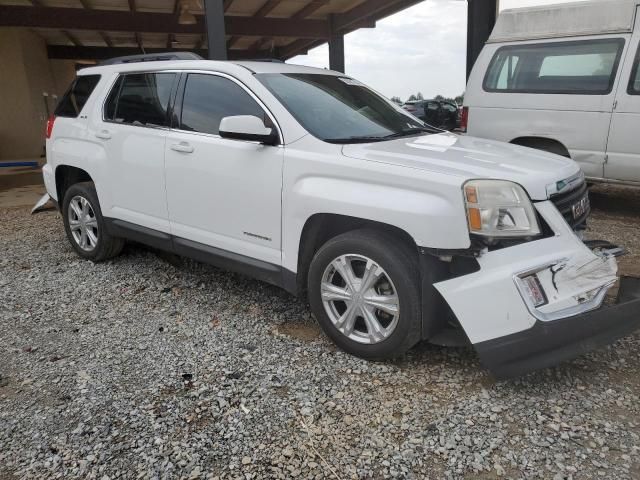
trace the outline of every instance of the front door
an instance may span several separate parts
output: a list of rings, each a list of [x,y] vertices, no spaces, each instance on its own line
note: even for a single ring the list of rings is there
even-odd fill
[[[607,160],[604,171],[606,179],[640,182],[640,143],[638,136],[640,129],[640,69],[639,65],[640,59],[640,29],[632,36],[631,47],[628,51],[627,57],[622,74],[622,80],[618,88],[617,103],[613,113],[607,148]]]
[[[218,134],[221,119],[228,116],[241,115],[255,115],[269,123],[271,119],[249,91],[236,80],[222,74],[188,73],[181,83],[175,112],[177,127],[168,135],[165,153],[167,195],[171,229],[176,247],[186,246],[250,262],[253,258],[272,265],[281,266],[281,204],[283,148],[278,146],[266,146],[259,143],[221,138]]]

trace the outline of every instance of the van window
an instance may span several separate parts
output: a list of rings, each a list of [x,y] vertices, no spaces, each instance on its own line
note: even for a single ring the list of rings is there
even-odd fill
[[[169,106],[171,91],[176,74],[172,73],[141,73],[125,75],[114,84],[105,104],[104,118],[109,121],[144,126],[169,126],[167,111]]]
[[[491,92],[498,92],[564,94],[609,94],[612,89],[624,44],[624,39],[607,39],[603,40],[560,42],[505,46],[498,49],[491,62],[484,80],[484,90]]]
[[[78,116],[83,108],[100,79],[100,75],[84,75],[76,78],[60,101],[54,112],[55,116],[64,117],[70,117],[74,118]]]
[[[200,74],[190,74],[187,79],[182,109],[180,128],[184,130],[218,135],[221,119],[228,116],[243,115],[251,115],[256,116],[268,122],[266,115],[263,110],[253,98],[242,88],[234,82],[226,78],[214,75]]]
[[[628,88],[628,93],[631,95],[640,95],[640,70],[639,66],[640,62],[640,44],[636,55],[631,75],[630,82]]]

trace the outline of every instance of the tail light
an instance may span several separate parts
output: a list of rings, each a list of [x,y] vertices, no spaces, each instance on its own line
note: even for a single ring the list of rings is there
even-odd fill
[[[51,115],[48,119],[47,121],[46,128],[46,139],[50,139],[54,125],[55,119],[56,119],[55,115]]]
[[[460,121],[460,130],[463,132],[467,132],[469,116],[469,107],[465,106],[462,109]]]

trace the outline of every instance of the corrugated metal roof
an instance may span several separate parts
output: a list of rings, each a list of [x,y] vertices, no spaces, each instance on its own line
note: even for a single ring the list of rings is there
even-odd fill
[[[640,0],[592,0],[567,4],[559,4],[536,7],[509,9],[501,12],[489,40],[489,43],[547,38],[578,36],[612,33],[623,33],[633,31],[637,8],[640,4]]]

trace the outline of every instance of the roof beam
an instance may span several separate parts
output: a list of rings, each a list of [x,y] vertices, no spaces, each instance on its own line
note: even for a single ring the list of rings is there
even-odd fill
[[[237,36],[232,36],[228,39],[227,44],[227,49],[231,49],[237,41],[239,41],[241,37]]]
[[[162,33],[199,34],[206,30],[203,16],[196,16],[197,23],[193,25],[181,25],[176,23],[174,15],[166,13],[134,12],[107,10],[89,10],[52,7],[0,6],[0,26],[25,27],[104,31]],[[237,36],[275,36],[317,39],[328,39],[330,35],[329,23],[323,20],[315,20],[226,16],[225,21],[225,30],[228,35]]]
[[[137,10],[136,1],[134,0],[128,0],[129,10],[132,12],[136,12]]]
[[[263,5],[254,15],[256,17],[264,17],[267,15],[280,4],[284,0],[267,0]]]
[[[224,0],[223,7],[224,11],[226,12],[230,7],[233,2],[233,0]]]
[[[312,48],[313,48],[323,41],[319,42],[315,40],[304,39],[296,40],[285,46],[280,48],[280,54],[281,58],[286,59],[292,58],[297,55],[305,54]]]
[[[419,3],[425,0],[368,0],[344,13],[335,15],[335,31],[346,33],[354,30],[358,28],[369,27],[375,27],[375,19],[380,19]]]
[[[99,31],[101,32],[98,32],[101,37],[106,45],[109,47],[113,47],[113,43],[109,37],[105,32]]]
[[[88,0],[79,0],[83,8],[88,9],[92,9],[92,7]]]
[[[97,60],[103,60],[120,56],[133,55],[141,54],[139,48],[135,47],[116,47],[112,48],[84,46],[80,47],[56,45],[47,47],[48,55],[49,59]],[[279,52],[275,51],[273,55],[269,51],[257,52],[253,52],[246,50],[236,50],[230,53],[230,59],[247,59],[271,58]],[[167,50],[163,48],[146,48],[146,54],[163,53]],[[198,54],[205,58],[207,57],[207,49],[194,49],[193,52]]]
[[[61,33],[66,36],[73,45],[78,46],[82,46],[82,44],[77,37],[68,31],[66,30],[62,30]]]
[[[295,13],[291,18],[299,19],[303,19],[309,16],[322,7],[328,4],[330,0],[312,0],[309,4],[305,6]]]

